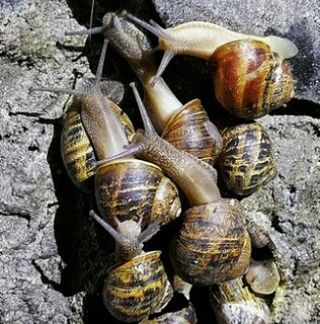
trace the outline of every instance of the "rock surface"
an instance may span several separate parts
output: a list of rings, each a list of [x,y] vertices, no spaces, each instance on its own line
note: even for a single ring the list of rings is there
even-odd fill
[[[86,43],[84,37],[64,37],[65,30],[76,30],[89,23],[90,1],[29,0],[21,1],[6,0],[0,4],[0,63],[1,69],[0,86],[0,250],[0,323],[103,323],[109,316],[103,307],[99,293],[92,288],[98,274],[104,267],[108,253],[114,248],[87,216],[93,202],[72,185],[64,169],[60,155],[59,141],[61,129],[61,115],[68,96],[44,93],[29,93],[30,86],[50,86],[70,88],[80,80],[93,76],[101,43],[98,38]],[[271,234],[275,247],[275,256],[287,281],[278,290],[272,304],[274,322],[286,323],[315,323],[320,321],[319,253],[320,163],[320,135],[319,106],[306,101],[296,100],[274,114],[260,119],[273,142],[280,174],[274,181],[251,196],[241,201],[248,210],[267,216],[272,222]],[[319,26],[313,18],[319,9],[315,1],[293,3],[274,1],[241,2],[249,16],[259,18],[248,21],[233,2],[213,5],[206,1],[183,2],[154,0],[155,8],[163,20],[169,25],[198,18],[215,21],[241,31],[263,34],[272,31],[301,42],[299,57],[304,75],[297,77],[297,97],[320,103],[319,76]],[[170,66],[165,76],[179,98],[186,101],[198,95],[208,104],[212,98],[205,93],[210,88],[201,81],[191,83],[183,78],[176,80],[189,63],[188,72],[196,80],[200,80],[197,67],[201,66],[200,74],[206,78],[202,62],[188,58],[177,58]],[[105,74],[128,83],[135,77],[111,49]],[[97,4],[97,24],[104,11],[117,9],[120,4],[110,4],[108,8],[102,1]],[[149,12],[155,19],[158,15],[141,2],[138,9],[147,17]],[[200,319],[200,323],[212,323],[209,312]],[[130,100],[125,99],[121,105],[131,114]],[[124,3],[128,9],[135,8],[138,2]],[[294,60],[293,69],[300,64]]]

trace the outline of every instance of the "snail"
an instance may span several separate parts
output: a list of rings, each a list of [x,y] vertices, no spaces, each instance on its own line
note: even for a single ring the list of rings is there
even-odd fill
[[[156,74],[156,67],[149,42],[145,35],[133,24],[118,14],[114,13],[107,13],[103,18],[102,29],[85,30],[85,33],[93,33],[97,31],[101,32],[104,36],[112,45],[127,61],[136,73],[143,85],[148,111],[157,130],[161,135],[165,139],[179,149],[190,153],[207,162],[212,165],[222,149],[222,139],[215,125],[209,120],[208,116],[199,99],[192,100],[184,105],[179,101],[161,77],[155,86],[151,86],[150,82]],[[67,35],[84,34],[84,32],[72,32]]]
[[[119,161],[101,164],[95,170],[95,193],[98,206],[101,212],[112,226],[117,227],[119,222],[131,219],[137,221],[142,218],[141,225],[143,230],[149,224],[160,218],[166,223],[180,215],[181,205],[178,191],[174,183],[165,176],[159,167],[150,163],[133,158],[127,158]],[[77,117],[78,125],[77,129],[66,129],[64,137],[69,134],[74,145],[74,155],[76,155],[78,147],[82,147],[81,137],[75,135],[77,130],[84,131],[93,148],[98,160],[106,159],[122,150],[123,145],[129,145],[129,139],[135,133],[130,120],[118,106],[103,96],[100,89],[100,83],[108,40],[104,41],[95,82],[87,91],[48,88],[32,89],[36,90],[73,94],[78,96],[81,104],[80,117]],[[80,154],[84,155],[85,151],[80,150]]]
[[[103,289],[103,298],[105,306],[114,317],[122,321],[128,322],[132,322],[144,319],[149,315],[162,310],[173,296],[173,290],[168,280],[162,263],[160,259],[161,251],[143,252],[143,243],[149,239],[159,230],[159,225],[162,219],[158,219],[141,232],[141,220],[137,223],[132,220],[125,221],[119,224],[116,230],[91,210],[90,215],[116,240],[116,255],[120,262],[114,266],[106,270]]]
[[[196,324],[197,322],[197,318],[195,310],[191,304],[189,306],[182,309],[174,312],[170,312],[149,320],[144,320],[139,323],[140,324]]]
[[[157,72],[151,83],[155,85],[171,60],[175,55],[180,54],[195,56],[210,61],[213,67],[213,77],[215,96],[220,103],[226,110],[240,118],[249,119],[261,117],[269,112],[286,104],[294,96],[293,81],[289,66],[284,60],[295,56],[298,51],[293,42],[285,38],[274,36],[261,37],[233,32],[225,28],[211,23],[198,21],[184,23],[175,27],[164,29],[152,20],[149,24],[130,14],[125,12],[126,17],[140,26],[146,29],[159,38],[158,48],[164,50],[164,56]]]
[[[218,323],[229,324],[237,323],[240,324],[266,324],[270,323],[270,312],[268,307],[264,300],[251,293],[248,288],[244,286],[241,278],[237,278],[210,288],[210,298],[212,307],[217,317]]]
[[[216,183],[217,178],[215,169],[206,163],[185,152],[180,151],[158,136],[148,116],[135,85],[131,84],[138,104],[144,125],[144,131],[138,131],[133,142],[123,152],[114,156],[108,160],[122,158],[132,154],[136,154],[150,161],[158,164],[166,173],[184,192],[189,202],[192,207],[186,211],[185,218],[182,227],[177,236],[173,241],[171,249],[171,259],[175,272],[184,280],[192,284],[203,285],[209,285],[219,282],[233,279],[244,274],[249,264],[251,249],[251,244],[249,236],[246,230],[243,215],[244,211],[239,202],[234,199],[222,199]]]
[[[265,295],[269,295],[275,292],[275,291],[279,285],[280,281],[280,276],[276,265],[273,260],[269,259],[269,260],[258,261],[252,260],[252,261],[245,276],[246,281],[249,285],[252,291],[258,294]]]
[[[272,152],[271,142],[266,132],[260,124],[256,123],[242,124],[227,128],[221,132],[224,143],[223,148],[218,160],[219,165],[222,177],[228,188],[239,195],[248,195],[252,193],[262,186],[266,184],[276,176],[277,172],[275,161]]]

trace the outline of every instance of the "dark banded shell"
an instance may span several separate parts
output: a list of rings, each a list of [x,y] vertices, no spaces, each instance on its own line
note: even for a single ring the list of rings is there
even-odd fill
[[[250,252],[245,242],[249,237],[245,229],[244,215],[244,211],[239,202],[233,199],[221,199],[212,203],[193,207],[188,210],[185,215],[185,220],[176,238],[174,240],[170,252],[171,261],[175,271],[182,279],[192,284],[201,285],[212,285],[223,281],[230,280],[243,274],[248,266],[250,258]],[[237,274],[232,270],[237,266]],[[243,260],[245,254],[248,259],[247,261]],[[241,264],[238,263],[241,256]]]
[[[63,127],[61,135],[61,151],[64,164],[68,174],[72,181],[79,187],[86,190],[87,180],[96,174],[95,173],[96,156],[90,141],[83,125],[80,114],[81,108],[81,104],[79,100],[74,100],[64,113],[63,120]],[[128,117],[116,104],[111,106],[113,111],[117,114],[123,126],[129,141],[131,141],[135,133],[132,123]]]
[[[276,176],[277,172],[276,164],[274,159],[270,140],[267,133],[259,123],[251,123],[249,124],[243,124],[227,128],[222,133],[222,137],[224,142],[224,146],[219,157],[219,164],[222,177],[228,188],[239,195],[248,195],[252,193],[262,186],[266,184]]]
[[[113,316],[119,320],[126,322],[132,322],[141,320],[150,315],[163,309],[171,299],[173,295],[173,291],[166,274],[160,258],[161,251],[152,251],[154,252],[145,253],[138,256],[127,262],[117,266],[108,271],[107,276],[104,283],[103,296],[105,306]]]
[[[218,130],[214,124],[210,122],[208,116],[199,99],[195,99],[181,107],[168,121],[164,130],[163,129],[162,137],[178,149],[187,152],[212,165],[213,165],[222,148],[222,140]]]
[[[152,223],[159,218],[163,218],[163,223],[167,223],[179,216],[181,212],[181,204],[177,188],[173,182],[163,174],[161,169],[155,165],[138,159],[130,159],[126,160],[120,160],[102,165],[97,168],[96,185],[96,200],[100,211],[111,225],[117,227],[114,219],[116,216],[120,222],[131,219],[138,222],[142,216],[142,229]]]
[[[225,109],[235,116],[246,119],[253,119],[263,116],[273,110],[282,106],[290,100],[293,96],[293,79],[288,64],[276,54],[272,52],[268,45],[260,41],[247,39],[249,40],[240,40],[227,43],[218,48],[213,54],[211,58],[211,62],[213,66],[213,77],[215,96]]]
[[[248,287],[245,287],[241,278],[237,278],[215,286],[210,287],[210,299],[212,307],[219,323],[259,324],[266,324],[271,322],[269,309],[264,299],[257,297],[250,291]]]

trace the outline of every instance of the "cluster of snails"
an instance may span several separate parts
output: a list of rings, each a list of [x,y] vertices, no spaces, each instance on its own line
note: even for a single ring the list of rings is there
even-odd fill
[[[197,319],[192,304],[179,312],[165,314],[153,319],[147,319],[150,315],[162,311],[173,297],[173,289],[160,259],[160,251],[143,252],[143,243],[152,237],[165,224],[180,216],[182,208],[178,188],[183,192],[187,199],[189,208],[185,211],[182,223],[171,243],[170,258],[173,269],[185,288],[191,285],[210,286],[211,302],[221,323],[230,323],[235,319],[241,319],[240,323],[268,323],[269,311],[263,296],[274,292],[280,280],[275,264],[270,260],[255,263],[251,259],[251,239],[254,246],[268,245],[268,238],[246,226],[244,210],[238,200],[222,197],[217,184],[217,173],[213,165],[218,165],[227,187],[238,195],[249,195],[276,176],[276,167],[269,138],[262,126],[256,122],[244,123],[219,131],[209,118],[199,99],[183,104],[176,98],[161,76],[170,59],[176,54],[193,55],[212,61],[215,96],[225,109],[239,117],[251,120],[285,104],[293,96],[293,82],[286,59],[296,54],[296,47],[288,40],[276,36],[258,37],[232,32],[214,24],[199,22],[188,23],[165,30],[151,20],[149,25],[129,13],[106,13],[103,19],[103,26],[81,32],[72,32],[68,34],[102,33],[105,38],[94,84],[85,90],[74,90],[43,88],[33,90],[61,92],[75,95],[77,99],[65,114],[62,135],[62,153],[65,166],[73,182],[84,189],[89,179],[95,177],[95,198],[102,218],[93,211],[89,214],[115,239],[118,262],[104,272],[103,303],[114,317],[124,322],[159,323],[196,323]],[[144,90],[145,106],[135,85],[131,84],[145,130],[135,131],[127,115],[101,92],[101,77],[108,42],[127,60],[141,82]],[[157,71],[149,40],[136,24],[159,36],[159,48],[165,50],[165,55]],[[176,291],[185,290],[174,285]]]

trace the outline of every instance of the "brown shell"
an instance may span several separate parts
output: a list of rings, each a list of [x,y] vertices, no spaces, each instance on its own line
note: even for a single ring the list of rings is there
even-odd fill
[[[87,184],[87,180],[95,175],[95,164],[97,160],[95,154],[94,150],[89,139],[82,122],[80,113],[81,111],[81,102],[75,99],[67,109],[63,117],[63,126],[61,136],[61,151],[64,164],[69,176],[76,186],[85,189]],[[124,128],[124,130],[128,138],[129,142],[131,142],[135,133],[133,126],[129,118],[116,104],[111,105],[113,111],[115,112]]]
[[[157,312],[164,308],[173,296],[172,288],[168,280],[162,263],[160,257],[161,251],[155,251],[142,254],[127,262],[114,267],[108,271],[107,276],[104,283],[103,296],[105,306],[114,317],[125,322],[132,322],[141,320],[153,313]]]
[[[216,127],[209,120],[208,116],[199,99],[195,99],[184,105],[169,119],[164,130],[163,129],[162,137],[178,149],[187,152],[212,165],[213,165],[222,148],[222,139]],[[210,122],[210,127],[205,127],[206,122]]]
[[[244,286],[241,277],[215,286],[210,287],[210,298],[212,307],[219,323],[228,324],[236,323],[251,324],[266,324],[270,323],[270,312],[267,305],[264,300],[254,295],[248,288]]]
[[[247,39],[249,40],[240,40],[227,43],[218,48],[213,54],[211,58],[211,62],[213,66],[213,78],[215,95],[218,100],[226,110],[238,117],[248,119],[253,119],[263,116],[273,110],[282,106],[292,98],[293,94],[293,81],[289,66],[277,54],[273,53],[268,45],[260,41]]]
[[[239,195],[249,195],[267,183],[275,177],[277,173],[276,165],[274,159],[270,140],[266,132],[260,124],[256,123],[243,124],[227,128],[222,132],[222,137],[224,142],[224,146],[219,157],[219,164],[223,180],[228,188]]]
[[[114,219],[116,216],[120,222],[131,219],[138,222],[142,216],[142,229],[156,220],[162,217],[163,223],[167,223],[179,216],[181,212],[181,205],[178,190],[174,183],[162,173],[160,168],[151,163],[136,159],[130,159],[126,160],[120,160],[102,165],[97,168],[97,174],[95,182],[97,203],[100,211],[111,225],[117,227]]]
[[[195,310],[192,305],[189,305],[189,306],[182,309],[178,311],[174,312],[167,313],[153,319],[140,322],[140,324],[196,324],[197,322],[197,318]]]
[[[192,284],[201,285],[209,285],[232,279],[242,275],[248,266],[248,262],[241,262],[242,267],[237,264],[240,257],[245,255],[242,253],[244,246],[248,254],[248,249],[244,242],[248,238],[243,217],[244,211],[240,203],[233,199],[221,199],[209,204],[196,206],[187,210],[184,223],[173,243],[170,252],[171,261],[175,271],[182,279]],[[236,265],[238,269],[238,273],[234,273],[233,269]],[[250,252],[247,257],[250,259]]]

